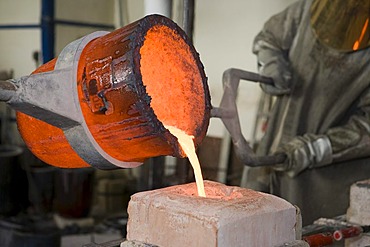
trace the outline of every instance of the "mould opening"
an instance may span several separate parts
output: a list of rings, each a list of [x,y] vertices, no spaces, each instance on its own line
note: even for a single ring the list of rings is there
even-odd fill
[[[216,199],[225,201],[238,199],[243,197],[244,196],[239,187],[224,186],[224,185],[220,186],[220,184],[215,182],[209,181],[204,181],[204,185],[206,194],[208,199]],[[172,190],[172,193],[179,194],[192,197],[193,196],[197,196],[197,190],[196,185],[195,183],[192,183],[188,184],[179,186]]]

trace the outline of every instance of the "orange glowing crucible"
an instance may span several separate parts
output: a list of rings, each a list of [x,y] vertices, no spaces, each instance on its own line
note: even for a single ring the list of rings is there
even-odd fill
[[[62,106],[64,101],[73,101],[76,109],[67,109],[79,116],[72,120],[77,125],[56,126],[44,120],[43,116],[18,106],[17,119],[19,130],[26,144],[35,155],[46,163],[59,167],[70,168],[79,168],[91,165],[104,169],[115,167],[132,167],[143,162],[146,158],[164,155],[185,157],[176,139],[163,125],[164,121],[183,130],[188,134],[194,136],[194,142],[197,147],[206,134],[210,116],[210,97],[203,66],[195,49],[190,43],[184,32],[173,21],[158,15],[151,15],[113,32],[90,36],[86,36],[65,48],[59,57],[38,68],[29,78],[60,72],[67,67],[72,71],[72,92],[65,92],[64,95],[53,94],[46,87],[42,93],[51,93],[50,97],[60,97],[59,101]],[[112,165],[99,167],[99,158]],[[57,77],[49,83],[62,83]],[[83,132],[76,134],[75,129]],[[85,139],[79,140],[81,134]],[[67,54],[73,54],[72,59]]]

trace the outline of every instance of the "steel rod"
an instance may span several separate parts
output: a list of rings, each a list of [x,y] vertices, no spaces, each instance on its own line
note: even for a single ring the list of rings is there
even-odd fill
[[[16,91],[16,87],[12,82],[8,81],[1,81],[0,79],[0,101],[8,102],[6,101],[8,101],[15,95]]]

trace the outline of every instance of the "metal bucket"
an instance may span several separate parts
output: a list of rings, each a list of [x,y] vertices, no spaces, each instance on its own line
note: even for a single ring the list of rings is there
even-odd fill
[[[64,217],[69,218],[82,218],[88,216],[91,208],[93,195],[93,182],[95,171],[95,169],[91,168],[82,168],[78,169],[57,169],[56,175],[55,194],[55,209],[58,214]]]
[[[19,156],[23,153],[23,149],[17,146],[5,145],[1,145],[0,148],[0,215],[14,215],[18,213],[22,208],[22,204],[27,198],[27,178],[18,161]]]
[[[55,176],[55,172],[56,168],[48,165],[44,163],[40,160],[35,157],[29,150],[25,150],[24,154],[22,156],[22,165],[24,170],[26,171],[28,184],[28,197],[30,205],[34,213],[39,215],[46,214],[52,212],[53,208],[54,192]]]
[[[54,192],[55,168],[50,166],[31,166],[27,172],[28,174],[29,195],[28,197],[30,202],[34,209],[35,213],[40,214],[44,214],[52,212],[53,208]]]

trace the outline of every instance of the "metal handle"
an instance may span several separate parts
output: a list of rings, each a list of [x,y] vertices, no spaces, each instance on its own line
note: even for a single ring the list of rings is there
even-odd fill
[[[17,87],[10,81],[1,81],[0,79],[0,101],[6,102],[8,101],[15,95]]]
[[[273,78],[265,77],[255,73],[233,68],[230,68],[223,73],[223,87],[224,91],[220,105],[218,108],[213,108],[211,112],[211,116],[221,118],[222,121],[230,134],[235,150],[237,156],[245,165],[253,167],[262,166],[269,166],[283,163],[286,158],[286,154],[280,154],[268,156],[256,156],[254,152],[244,137],[242,133],[236,104],[237,92],[240,80],[245,80],[267,84],[274,85]]]

